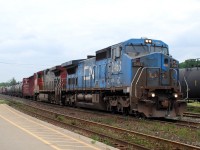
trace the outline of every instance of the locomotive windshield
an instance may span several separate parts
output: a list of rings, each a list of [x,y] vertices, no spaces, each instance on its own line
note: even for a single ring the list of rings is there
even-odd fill
[[[154,46],[150,46],[150,51],[148,47],[149,46],[141,45],[127,45],[125,51],[129,56],[133,57],[138,56],[145,55],[149,53],[158,52],[160,52],[166,55],[170,54],[168,52],[168,48],[166,47]]]
[[[164,47],[152,46],[151,45],[150,50],[151,54],[153,52],[160,52],[166,55],[168,55],[168,48]]]
[[[129,55],[133,57],[136,56],[144,55],[148,53],[149,53],[148,47],[143,45],[129,45],[127,46],[126,47],[125,52]]]

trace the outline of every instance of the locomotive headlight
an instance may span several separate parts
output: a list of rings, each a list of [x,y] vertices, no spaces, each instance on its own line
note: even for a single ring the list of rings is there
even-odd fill
[[[155,97],[155,93],[151,93],[151,97]]]
[[[176,99],[178,96],[178,95],[179,94],[175,93],[173,94]]]
[[[147,44],[151,44],[152,42],[152,40],[150,39],[145,39],[145,43]]]
[[[149,39],[148,42],[149,43],[151,44],[152,42],[153,41]]]

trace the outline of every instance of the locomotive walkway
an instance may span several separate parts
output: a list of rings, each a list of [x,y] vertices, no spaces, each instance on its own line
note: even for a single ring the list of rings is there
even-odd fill
[[[5,150],[28,150],[26,149],[33,150],[37,149],[46,150],[83,150],[116,150],[116,149],[101,143],[85,137],[74,133],[69,131],[55,126],[32,117],[22,113],[4,104],[0,104],[0,134],[1,132],[0,141],[0,149]]]

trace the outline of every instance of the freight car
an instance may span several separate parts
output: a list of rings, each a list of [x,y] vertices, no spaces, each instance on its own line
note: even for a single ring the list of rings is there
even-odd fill
[[[3,86],[1,87],[0,88],[0,93],[2,94],[6,94],[7,92],[7,88]]]
[[[186,60],[183,64],[182,62],[182,68],[180,70],[180,81],[182,89],[183,97],[190,100],[196,100],[200,101],[200,91],[199,93],[200,85],[200,77],[199,79],[200,73],[200,59],[188,59],[190,60]]]
[[[90,56],[86,59],[72,60],[57,66],[35,73],[29,80],[25,79],[23,81],[23,95],[32,97],[36,100],[45,100],[49,102],[65,105],[89,108],[129,114],[141,115],[147,117],[171,117],[182,116],[186,106],[186,101],[182,98],[181,87],[179,83],[179,76],[178,61],[169,55],[168,45],[159,40],[145,39],[131,39],[126,41],[119,43],[97,51],[95,56]]]
[[[6,90],[6,93],[4,93],[12,96],[21,97],[22,97],[23,93],[22,89],[22,85],[23,85],[21,81],[20,83],[18,83],[14,85],[6,87],[5,86]]]

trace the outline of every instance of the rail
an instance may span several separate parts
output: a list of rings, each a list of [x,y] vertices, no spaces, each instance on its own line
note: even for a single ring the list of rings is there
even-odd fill
[[[196,113],[186,112],[182,115],[186,117],[196,118],[200,118],[200,113]],[[200,124],[200,123],[199,122],[199,124]]]

